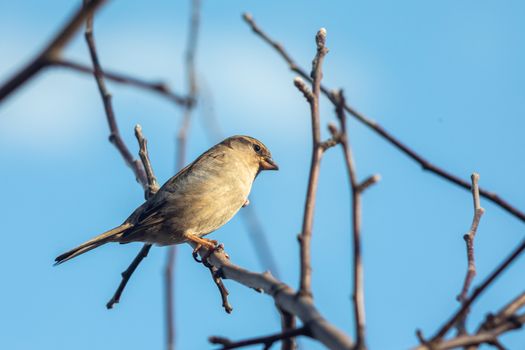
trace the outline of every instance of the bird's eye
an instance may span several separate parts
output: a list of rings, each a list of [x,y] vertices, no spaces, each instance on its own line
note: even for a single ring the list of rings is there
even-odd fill
[[[261,147],[259,145],[255,144],[254,143],[253,148],[257,154],[258,153],[261,151]]]

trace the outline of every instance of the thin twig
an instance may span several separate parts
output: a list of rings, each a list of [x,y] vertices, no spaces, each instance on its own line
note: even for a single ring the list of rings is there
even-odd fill
[[[501,310],[494,315],[492,314],[487,315],[486,320],[480,325],[478,330],[478,334],[484,331],[493,329],[499,327],[510,319],[514,318],[518,311],[525,306],[525,292],[523,292],[515,298],[504,306]]]
[[[484,213],[484,209],[480,206],[479,185],[478,187],[479,176],[476,172],[471,175],[474,212],[471,228],[468,233],[463,236],[466,243],[467,257],[468,267],[466,275],[461,293],[457,297],[458,301],[463,302],[467,299],[468,292],[473,279],[476,274],[474,247],[474,240],[481,217]]]
[[[226,287],[225,287],[221,277],[220,270],[219,270],[212,266],[208,266],[210,272],[213,280],[217,287],[220,293],[222,302],[222,305],[226,313],[230,314],[233,310],[232,306],[231,305],[228,300],[228,297],[229,293]]]
[[[480,206],[479,185],[478,186],[479,176],[476,172],[471,175],[474,212],[471,227],[468,233],[463,236],[463,238],[466,244],[467,262],[467,270],[462,289],[460,293],[457,297],[457,300],[461,303],[466,301],[471,284],[476,274],[476,272],[474,242],[475,237],[480,220],[485,210]],[[463,335],[467,334],[466,325],[468,309],[459,320],[456,326],[458,330],[458,335]]]
[[[107,120],[110,130],[109,140],[118,150],[128,166],[132,169],[138,182],[143,186],[144,190],[147,190],[147,180],[145,172],[141,162],[135,159],[121,138],[111,101],[111,95],[107,90],[105,85],[103,71],[100,64],[97,53],[93,33],[93,17],[91,13],[86,19],[85,39],[87,43],[93,65],[94,76],[103,102]],[[86,7],[90,5],[92,1],[84,0],[84,3]]]
[[[341,89],[333,94],[338,102],[336,106],[336,112],[342,132],[338,132],[334,126],[329,128],[334,138],[337,138],[342,146],[352,194],[352,219],[353,253],[353,294],[354,316],[356,331],[356,343],[355,350],[361,350],[366,349],[365,314],[364,295],[363,268],[361,248],[361,196],[364,190],[379,180],[379,175],[368,177],[364,182],[360,184],[357,179],[357,174],[349,140],[345,112],[344,108],[345,102],[345,98]]]
[[[515,314],[518,311],[525,306],[525,292],[523,292],[510,302],[501,309],[497,314],[494,320],[496,320],[499,318],[508,318]]]
[[[284,310],[278,307],[278,310],[280,314],[281,320],[281,328],[283,334],[290,331],[296,329],[296,320],[295,316]],[[282,339],[281,350],[296,350],[297,346],[294,335],[286,338]]]
[[[261,344],[265,347],[262,349],[269,349],[276,342],[281,340],[284,342],[297,336],[304,335],[309,335],[308,327],[301,327],[282,332],[276,334],[233,342],[227,338],[219,337],[215,336],[209,337],[209,342],[213,344],[218,344],[223,346],[218,350],[224,350],[235,349],[249,346],[254,345]]]
[[[186,154],[187,140],[192,112],[196,104],[197,88],[195,66],[195,55],[197,46],[199,29],[200,15],[200,0],[192,0],[191,12],[186,51],[185,56],[185,67],[188,89],[187,97],[190,102],[184,106],[184,114],[181,126],[177,135],[177,150],[176,167],[178,171],[184,167]],[[174,267],[176,254],[176,250],[175,246],[169,246],[168,250],[166,262],[164,270],[165,278],[166,315],[167,341],[167,350],[173,350],[175,346],[174,296],[173,283],[174,275]],[[212,271],[212,277],[220,290],[224,306],[224,291],[221,285],[217,284],[216,278]]]
[[[147,140],[143,135],[141,125],[135,125],[135,133],[139,146],[139,154],[146,173],[147,180],[146,189],[144,193],[147,200],[158,191],[159,185],[154,174],[147,150]],[[114,304],[119,303],[122,294],[130,278],[143,259],[146,258],[152,246],[151,244],[144,244],[142,248],[127,269],[121,274],[122,278],[120,284],[112,297],[105,306],[109,309],[113,308]]]
[[[175,323],[174,316],[175,312],[174,303],[174,289],[173,287],[174,267],[176,255],[176,251],[174,246],[169,246],[167,256],[166,263],[164,268],[165,302],[165,309],[166,331],[166,350],[173,350],[175,347]]]
[[[135,125],[135,133],[139,146],[139,155],[146,173],[147,182],[144,193],[146,200],[155,194],[158,190],[160,188],[155,176],[153,170],[149,157],[147,147],[147,140],[142,133],[142,129],[140,125]],[[121,274],[122,278],[120,284],[112,297],[105,306],[109,309],[113,308],[114,304],[119,303],[122,294],[129,280],[136,269],[143,259],[147,257],[152,245],[146,243],[139,252],[127,269]]]
[[[190,99],[182,96],[180,94],[173,92],[171,88],[166,83],[160,82],[151,82],[121,73],[110,71],[104,71],[103,73],[105,78],[114,82],[135,87],[158,94],[178,105],[184,106],[192,103]],[[53,66],[65,68],[82,73],[93,74],[93,69],[87,65],[70,60],[59,58],[51,60],[50,65]]]
[[[59,31],[57,35],[50,41],[40,53],[4,84],[0,88],[0,102],[43,69],[49,65],[50,61],[59,57],[64,47],[71,39],[83,23],[86,18],[91,15],[107,1],[105,0],[92,0],[84,6],[81,6],[63,27]]]
[[[299,77],[294,80],[295,85],[304,95],[310,105],[312,129],[312,145],[313,145],[307,192],[306,196],[302,229],[298,237],[300,244],[300,256],[301,266],[299,295],[312,296],[311,283],[311,257],[310,246],[312,231],[317,188],[320,169],[320,163],[324,149],[322,145],[320,130],[319,100],[320,82],[322,78],[322,64],[325,56],[329,50],[325,47],[326,37],[326,30],[321,27],[316,36],[316,40],[317,52],[312,64],[312,91],[310,91],[304,82]]]
[[[145,190],[145,196],[147,200],[152,196],[158,191],[160,187],[159,183],[158,183],[151,164],[147,147],[147,139],[143,136],[142,132],[142,128],[138,123],[135,127],[135,135],[139,144],[139,155],[146,173],[148,187],[146,192]]]
[[[424,169],[460,187],[471,190],[470,183],[433,164],[415,151],[406,145],[387,131],[380,125],[346,103],[344,109],[355,118],[378,134],[396,148],[420,165]],[[257,35],[274,48],[279,55],[285,60],[290,70],[299,75],[304,79],[311,81],[307,71],[300,67],[292,58],[280,43],[269,37],[255,22],[253,18],[250,14],[246,13],[242,15],[245,21]],[[489,200],[520,220],[525,222],[525,212],[519,210],[497,194],[482,188],[479,188],[480,195]],[[321,91],[335,106],[337,103],[331,89],[321,85]]]
[[[112,309],[115,303],[119,303],[121,295],[127,284],[130,278],[136,269],[143,259],[147,257],[150,250],[152,246],[151,244],[144,244],[142,248],[127,269],[121,274],[122,278],[120,283],[112,298],[108,301],[106,305],[107,309]]]

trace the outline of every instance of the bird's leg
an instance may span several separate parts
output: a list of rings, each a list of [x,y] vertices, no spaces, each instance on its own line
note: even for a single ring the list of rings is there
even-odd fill
[[[249,205],[250,203],[249,199],[246,199],[246,200],[242,206],[243,207],[245,207]]]
[[[215,240],[207,239],[203,238],[193,235],[189,235],[185,238],[190,241],[196,244],[192,254],[194,259],[198,262],[203,264],[206,260],[213,252],[216,248],[218,244],[219,243]],[[204,255],[202,260],[201,261],[198,257],[198,251],[203,247],[207,248],[207,253]]]

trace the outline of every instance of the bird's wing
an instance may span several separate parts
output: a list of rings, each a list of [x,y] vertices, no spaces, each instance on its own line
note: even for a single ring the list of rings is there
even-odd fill
[[[194,170],[204,167],[209,168],[212,163],[217,164],[217,162],[224,162],[225,156],[225,152],[221,148],[225,146],[219,144],[215,146],[206,152],[202,154],[195,160],[189,164],[168,180],[159,190],[157,194],[161,196],[166,192],[174,192],[178,190],[181,185],[185,182],[184,179],[192,174]]]
[[[137,235],[149,228],[160,225],[169,218],[177,213],[170,212],[170,208],[166,204],[170,201],[176,200],[174,196],[176,192],[185,192],[182,188],[186,177],[190,175],[194,169],[211,157],[222,160],[224,157],[224,152],[210,152],[211,150],[202,155],[182,169],[175,175],[168,180],[159,190],[156,194],[149,199],[130,216],[126,221],[133,224],[133,228],[126,232],[123,236],[131,240]]]

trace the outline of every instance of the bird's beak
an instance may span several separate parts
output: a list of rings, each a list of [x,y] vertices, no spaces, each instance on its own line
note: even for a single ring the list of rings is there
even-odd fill
[[[264,170],[277,170],[279,169],[278,165],[274,162],[272,158],[268,157],[266,157],[262,159],[260,163],[260,168]]]

